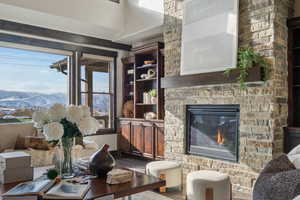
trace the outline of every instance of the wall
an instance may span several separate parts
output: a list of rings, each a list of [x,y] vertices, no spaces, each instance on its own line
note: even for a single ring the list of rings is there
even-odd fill
[[[119,39],[119,41],[127,41],[132,44],[134,42],[143,40],[148,38],[162,33],[162,29],[164,20],[164,5],[163,0],[157,0],[153,1],[145,0],[127,0],[125,4],[124,10],[125,16],[125,27],[124,31],[122,35]]]
[[[260,170],[274,157],[283,152],[283,127],[287,125],[287,117],[288,109],[287,102],[288,98],[287,77],[287,32],[286,21],[287,17],[292,15],[289,11],[293,4],[293,1],[245,0],[240,0],[239,21],[239,47],[251,45],[258,52],[267,57],[271,65],[270,77],[266,83],[260,82],[250,84],[248,89],[242,91],[237,84],[230,84],[184,88],[165,89],[165,108],[166,112],[165,121],[165,158],[172,160],[176,160],[182,164],[183,168],[183,182],[188,172],[203,169],[211,169],[225,173],[230,175],[234,190],[250,195],[253,186]],[[240,132],[239,163],[233,163],[196,156],[185,155],[185,106],[189,104],[240,104]],[[173,0],[165,0],[165,26],[164,30],[165,50],[165,76],[180,76],[181,28],[182,8],[181,1]]]
[[[300,1],[299,0],[295,0],[294,9],[295,9],[294,14],[295,17],[300,17]]]

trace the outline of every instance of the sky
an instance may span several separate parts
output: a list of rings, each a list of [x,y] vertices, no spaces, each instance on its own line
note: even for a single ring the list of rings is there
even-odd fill
[[[29,92],[35,92],[48,94],[57,93],[62,93],[67,94],[67,76],[59,72],[55,69],[51,69],[49,66],[54,63],[67,57],[63,55],[50,54],[34,51],[24,50],[9,48],[0,47],[0,90],[14,91]],[[94,92],[109,92],[109,77],[108,73],[94,72],[94,79],[93,84]]]
[[[0,90],[1,90],[44,93],[48,94],[55,93],[67,93],[67,76],[63,74],[58,72],[54,69],[50,69],[50,65],[55,62],[64,59],[66,56],[38,52],[32,51],[0,47]]]

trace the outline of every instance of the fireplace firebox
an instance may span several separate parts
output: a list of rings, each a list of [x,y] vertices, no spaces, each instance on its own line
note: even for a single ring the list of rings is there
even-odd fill
[[[186,112],[187,142],[187,154],[203,156],[222,160],[226,160],[234,162],[238,162],[239,129],[240,105],[188,105],[186,109],[187,113]]]

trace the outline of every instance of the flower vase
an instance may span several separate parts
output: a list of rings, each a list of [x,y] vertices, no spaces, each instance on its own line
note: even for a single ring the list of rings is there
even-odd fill
[[[72,149],[74,141],[74,138],[72,137],[63,137],[62,140],[62,149],[63,155],[61,169],[61,177],[64,179],[72,178],[75,176],[73,171],[72,160]]]

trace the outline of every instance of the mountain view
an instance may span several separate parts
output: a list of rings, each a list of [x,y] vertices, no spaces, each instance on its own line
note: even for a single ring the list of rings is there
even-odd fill
[[[67,96],[65,94],[61,93],[47,94],[31,92],[22,92],[10,91],[0,90],[0,119],[22,119],[31,118],[34,110],[38,108],[45,107],[47,108],[51,106],[56,103],[62,104],[66,104],[67,100]],[[109,104],[109,100],[108,96],[99,95],[94,97],[94,111],[104,114],[108,112]]]

